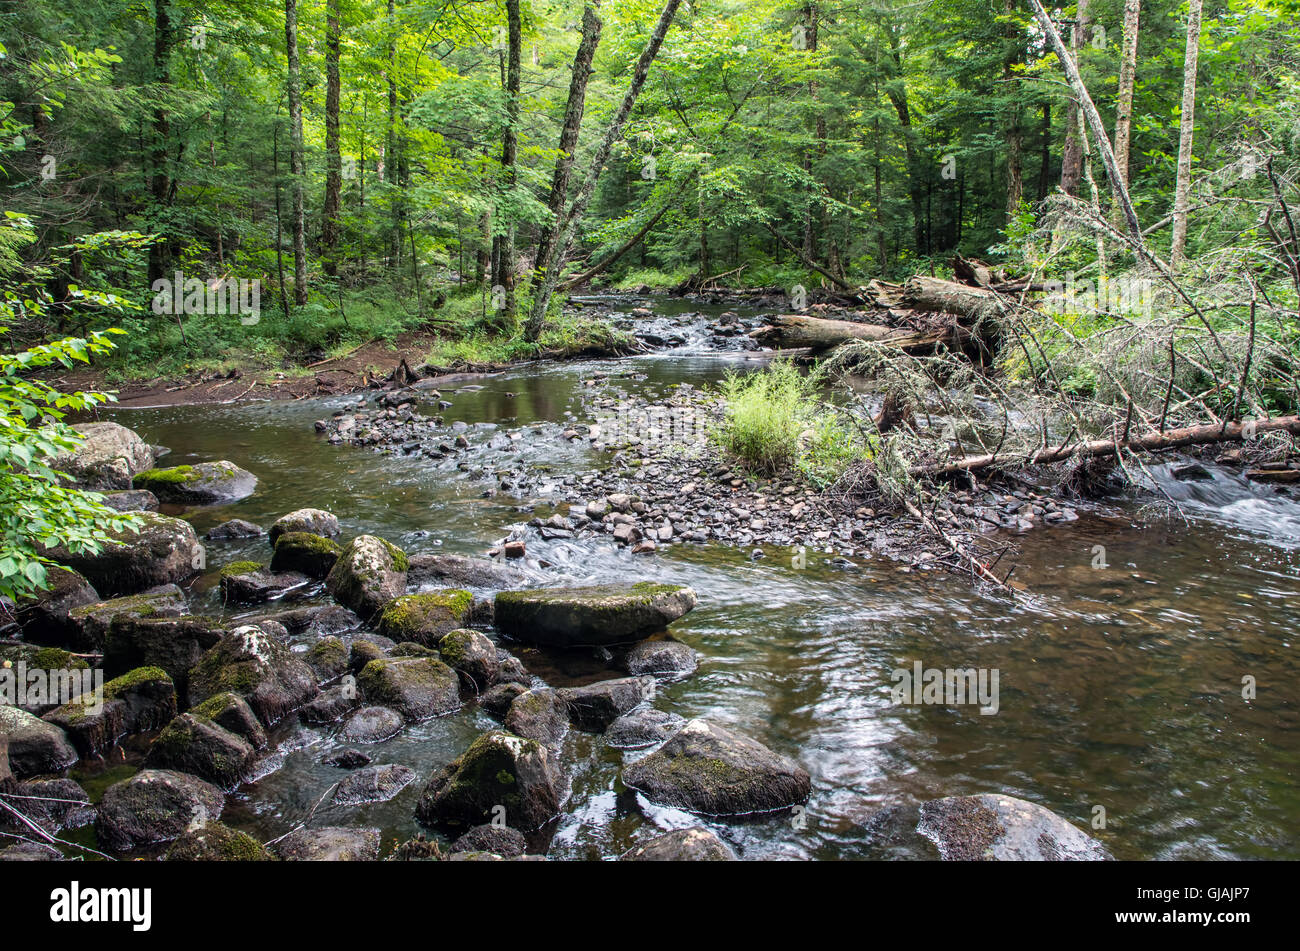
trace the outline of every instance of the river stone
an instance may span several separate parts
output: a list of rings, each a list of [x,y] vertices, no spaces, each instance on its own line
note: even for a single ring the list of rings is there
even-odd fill
[[[177,717],[155,738],[146,755],[144,762],[147,768],[176,770],[198,776],[223,789],[229,789],[239,784],[255,758],[254,749],[246,740],[205,717],[190,712]]]
[[[153,449],[132,430],[113,422],[80,423],[74,427],[83,438],[83,442],[71,453],[58,456],[51,463],[51,467],[71,476],[77,487],[93,490],[131,490],[133,477],[154,465]]]
[[[349,668],[349,648],[339,637],[329,636],[320,638],[304,653],[304,660],[312,669],[321,683],[333,681],[347,672]]]
[[[641,582],[633,585],[612,584],[577,588],[532,589],[497,593],[495,604],[495,623],[503,633],[518,640],[553,646],[608,645],[635,641],[661,630],[696,606],[696,596],[691,587]]]
[[[70,610],[99,602],[100,598],[93,586],[78,572],[58,566],[46,566],[46,588],[34,597],[26,598],[18,604],[15,614],[27,640],[33,643],[57,644],[65,639],[68,626],[68,618]]]
[[[190,614],[183,592],[175,584],[168,584],[140,594],[129,595],[71,609],[68,614],[61,645],[80,650],[104,651],[112,623],[119,619],[144,619],[175,618]]]
[[[157,730],[175,716],[177,708],[176,694],[172,680],[163,669],[155,667],[142,667],[122,675],[104,684],[101,696],[86,694],[45,714],[44,719],[64,730],[81,755],[85,757],[99,757],[113,747],[123,735]]]
[[[392,799],[416,778],[416,772],[405,765],[391,764],[360,767],[340,781],[331,801],[335,805],[356,805],[373,802],[382,802]]]
[[[19,841],[0,849],[0,862],[29,861],[67,861],[66,857],[59,851],[53,847],[36,841]]]
[[[568,730],[569,719],[567,708],[554,689],[539,688],[522,692],[514,698],[504,718],[504,727],[513,734],[542,743],[550,749],[558,749]]]
[[[188,505],[199,505],[235,502],[252,495],[258,483],[257,477],[231,462],[224,460],[165,468],[153,469],[137,474],[134,478],[132,487],[152,491],[161,502]]]
[[[524,693],[529,689],[526,685],[520,682],[511,681],[498,683],[482,693],[479,698],[479,704],[487,713],[497,719],[503,719],[506,715],[515,698]]]
[[[288,861],[377,861],[380,845],[380,830],[376,828],[319,827],[296,829],[269,847],[279,858]]]
[[[208,540],[220,541],[248,539],[266,534],[265,530],[256,524],[242,519],[235,518],[224,522],[209,530],[204,537]]]
[[[129,529],[107,533],[117,544],[105,544],[98,553],[72,553],[63,547],[44,551],[52,560],[80,572],[102,596],[111,597],[133,594],[157,586],[178,582],[191,576],[206,564],[206,554],[191,525],[183,520],[155,513],[140,513],[139,533]]]
[[[986,794],[976,796],[947,798],[923,803],[916,831],[937,845],[942,859],[964,861],[1006,861],[1107,860],[1112,857],[1102,844],[1043,806],[1005,795]]]
[[[496,679],[498,667],[497,648],[487,636],[479,632],[467,629],[449,631],[438,643],[438,650],[443,661],[471,682],[476,691],[483,691]]]
[[[579,729],[591,732],[602,732],[620,716],[630,711],[644,700],[653,696],[655,682],[653,677],[631,677],[605,681],[581,687],[564,688],[556,692],[568,711],[570,722]]]
[[[324,724],[336,722],[358,707],[359,701],[355,684],[340,684],[324,690],[314,699],[299,709],[299,719],[306,724]]]
[[[140,489],[128,489],[103,493],[103,504],[117,511],[124,512],[158,512],[160,505],[158,498],[151,491]]]
[[[326,510],[314,508],[303,508],[283,516],[275,521],[269,529],[269,542],[274,547],[282,535],[289,533],[302,533],[331,538],[339,536],[342,531],[338,518]]]
[[[363,535],[351,540],[327,576],[326,582],[328,590],[338,602],[351,609],[364,619],[373,617],[389,602],[403,594],[406,586],[406,570],[409,564],[405,554],[394,545],[375,536]]]
[[[417,806],[417,817],[427,825],[474,826],[498,816],[497,807],[503,807],[506,824],[525,830],[539,827],[558,813],[560,801],[560,778],[544,744],[495,729],[479,736],[462,755],[434,775],[426,786]]]
[[[233,861],[237,862],[270,861],[274,858],[261,843],[246,833],[233,829],[219,822],[210,822],[201,827],[185,832],[170,845],[165,855],[165,861],[208,862]]]
[[[128,779],[108,787],[100,803],[96,826],[99,841],[110,850],[123,851],[155,843],[170,841],[219,817],[224,807],[224,795],[217,787],[195,776],[167,770],[144,769]]]
[[[632,675],[652,675],[666,679],[678,679],[691,675],[698,667],[698,653],[682,642],[667,640],[648,640],[635,645],[628,653],[624,662],[625,669]]]
[[[616,749],[641,749],[659,745],[673,735],[685,722],[684,718],[676,714],[647,707],[639,710],[634,710],[615,719],[606,730],[604,735],[607,745]]]
[[[305,588],[312,581],[304,574],[293,572],[272,572],[259,562],[241,561],[226,566],[220,570],[219,583],[223,602],[227,604],[248,605],[279,599],[291,592]]]
[[[457,589],[444,589],[439,591],[401,596],[388,603],[381,612],[378,625],[379,633],[396,641],[410,641],[429,647],[436,647],[444,635],[462,627],[466,623],[473,599],[468,591]]]
[[[335,542],[321,535],[305,532],[285,532],[278,537],[274,544],[274,549],[270,565],[272,572],[298,572],[318,580],[326,578],[344,550]]]
[[[188,672],[200,660],[204,652],[214,646],[226,632],[220,619],[205,616],[157,617],[142,617],[130,612],[115,615],[104,640],[104,669],[107,676],[114,677],[138,667],[153,666],[163,669],[172,679],[181,702],[188,703]]]
[[[519,831],[508,826],[485,824],[471,828],[452,843],[450,849],[451,853],[485,852],[507,858],[523,855],[527,845],[525,837]]]
[[[241,696],[227,691],[216,694],[194,707],[190,712],[213,722],[232,733],[243,738],[253,749],[264,749],[268,743],[267,733],[250,706]]]
[[[346,748],[322,760],[322,763],[342,769],[352,770],[368,765],[372,762],[371,757],[355,748]]]
[[[404,722],[402,716],[388,707],[372,705],[357,710],[342,727],[341,736],[347,741],[368,744],[382,742],[400,731]]]
[[[450,554],[433,553],[413,555],[409,560],[408,584],[419,587],[427,585],[449,585],[461,588],[484,588],[499,590],[520,587],[529,582],[529,575],[524,571],[486,559]]]
[[[388,705],[409,720],[419,720],[455,712],[460,706],[458,675],[438,659],[414,657],[397,659],[383,658],[369,661],[356,678],[368,703]]]
[[[634,847],[619,857],[623,861],[735,861],[736,856],[730,847],[708,829],[698,826],[666,833]]]
[[[76,762],[78,755],[61,728],[6,703],[0,706],[0,737],[4,738],[8,746],[8,762],[14,777],[21,780],[36,775],[59,772]]]
[[[191,702],[199,703],[221,692],[230,691],[243,696],[264,725],[272,725],[320,692],[314,672],[298,656],[256,626],[246,624],[231,631],[206,653],[189,673],[189,691]]]
[[[251,621],[257,624],[269,619],[283,624],[291,636],[310,639],[348,633],[362,627],[362,620],[351,610],[336,604],[321,604],[282,610]]]
[[[65,778],[19,782],[11,794],[23,798],[13,804],[19,807],[26,817],[51,834],[65,828],[76,828],[93,823],[96,812],[87,792],[75,781]],[[30,835],[30,830],[8,811],[0,811],[0,829]]]
[[[692,719],[659,749],[625,769],[622,774],[623,784],[644,794],[652,802],[706,815],[733,815],[782,809],[807,800],[811,786],[809,774],[793,760],[775,753],[752,738],[723,729],[702,719]]]

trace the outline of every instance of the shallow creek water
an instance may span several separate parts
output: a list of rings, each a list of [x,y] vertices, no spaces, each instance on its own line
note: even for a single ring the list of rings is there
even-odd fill
[[[813,776],[813,795],[801,820],[784,814],[705,822],[745,858],[933,858],[928,843],[889,832],[881,811],[944,796],[997,792],[1037,801],[1099,837],[1118,858],[1300,858],[1300,634],[1300,502],[1216,471],[1213,483],[1176,483],[1157,466],[1154,476],[1179,496],[1192,521],[1146,516],[1134,501],[1020,536],[1015,577],[1029,590],[1014,602],[975,590],[966,580],[938,571],[903,571],[897,563],[858,559],[858,569],[835,568],[821,552],[796,569],[788,551],[769,549],[762,561],[720,546],[675,545],[638,557],[595,542],[529,540],[529,551],[583,582],[650,578],[693,585],[700,607],[673,626],[673,634],[702,654],[696,675],[661,688],[655,705],[685,716],[705,716],[799,760]],[[479,555],[532,515],[520,503],[547,514],[546,498],[482,497],[494,482],[456,469],[456,460],[410,459],[328,444],[313,431],[313,421],[357,400],[353,398],[117,411],[115,418],[173,451],[163,465],[227,458],[259,475],[258,493],[238,504],[185,511],[200,533],[233,516],[263,524],[304,505],[333,510],[351,533],[380,533],[412,553],[435,550]],[[620,386],[650,396],[677,382],[707,383],[731,368],[758,365],[758,354],[704,351],[692,338],[679,350],[613,361],[530,367],[444,389],[446,420],[468,422],[470,441],[486,443],[493,425],[523,432],[516,449],[481,456],[493,468],[548,465],[556,480],[602,463],[584,442],[557,438],[569,412],[582,419],[583,382],[596,373],[631,374]],[[600,737],[573,732],[560,758],[571,789],[562,817],[532,839],[553,858],[610,858],[659,831],[698,823],[698,818],[650,806],[619,784],[619,769],[641,753],[607,749]],[[231,794],[225,820],[266,840],[292,829],[344,773],[319,761],[338,744],[331,728],[282,725],[280,767]],[[384,830],[384,850],[420,830],[413,811],[423,779],[496,723],[471,703],[456,715],[417,724],[367,751],[376,761],[410,764],[422,778],[386,804],[316,809],[313,824],[374,825]],[[891,671],[920,661],[927,667],[997,669],[1001,708],[983,716],[976,707],[893,706]],[[558,686],[618,676],[589,653],[547,654],[510,645],[533,673]],[[233,560],[270,556],[264,539],[208,545],[210,573],[194,585],[195,612],[226,613],[211,585],[217,568]],[[1258,698],[1242,700],[1244,676],[1257,678]],[[1096,805],[1105,809],[1105,829],[1091,828]],[[1098,544],[1108,567],[1096,568]]]

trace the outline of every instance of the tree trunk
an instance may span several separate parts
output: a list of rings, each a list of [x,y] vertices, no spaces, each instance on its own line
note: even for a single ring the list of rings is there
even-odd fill
[[[903,134],[910,195],[913,214],[915,252],[919,255],[929,254],[929,241],[925,226],[925,198],[923,181],[925,173],[921,166],[915,131],[912,124],[901,60],[901,54],[897,37],[892,27],[886,27],[885,32],[889,41],[894,73],[886,88],[886,93],[895,109]]]
[[[285,23],[288,72],[287,77],[291,143],[290,164],[293,178],[291,222],[294,259],[295,303],[301,306],[307,303],[308,297],[305,235],[303,129],[300,84],[300,69],[297,30],[297,0],[285,0]]]
[[[767,325],[752,332],[750,336],[763,345],[781,348],[828,350],[846,342],[859,340],[877,342],[911,354],[929,353],[941,344],[960,344],[974,338],[968,329],[955,324],[950,327],[931,331],[914,331],[876,324],[819,318],[798,314],[771,316]]]
[[[1007,184],[1006,209],[1008,222],[1012,221],[1019,211],[1023,198],[1023,141],[1024,135],[1021,120],[1021,107],[1017,98],[1012,98],[1006,130]],[[1015,80],[1014,66],[1022,59],[1023,51],[1019,28],[1013,23],[1007,23],[1007,49],[1004,59],[1004,79],[1009,83]],[[1014,10],[1014,0],[1004,0],[1004,13],[1009,16]]]
[[[1141,0],[1125,0],[1123,34],[1116,113],[1114,147],[1117,170],[1126,186],[1129,181],[1129,168],[1132,114],[1140,20]]]
[[[551,297],[559,280],[559,268],[572,243],[577,225],[585,213],[605,164],[642,89],[652,64],[670,27],[681,0],[666,0],[658,22],[634,69],[632,81],[593,158],[592,163],[556,236],[548,260],[540,262],[544,273],[543,281],[534,291],[534,298],[526,329],[529,341],[536,341],[542,332]]]
[[[1066,132],[1062,155],[1061,188],[1067,195],[1077,195],[1082,178],[1083,146],[1080,130],[1082,119],[1080,106],[1072,99],[1067,106],[1066,121]],[[1077,63],[1079,52],[1092,35],[1088,11],[1088,0],[1077,0],[1076,21],[1071,34],[1071,49]]]
[[[521,81],[521,59],[522,29],[519,0],[506,0],[508,27],[508,43],[506,85],[507,120],[503,135],[501,158],[502,174],[501,188],[503,193],[513,190],[516,182],[517,130]],[[496,323],[501,330],[513,330],[516,320],[516,285],[515,222],[505,219],[503,232],[494,239],[496,263],[494,283],[504,290],[504,305]]]
[[[150,152],[150,191],[154,205],[153,214],[160,216],[170,193],[170,184],[167,166],[167,147],[170,134],[170,121],[166,109],[159,105],[153,111],[153,139]],[[169,86],[171,81],[169,65],[172,39],[167,0],[154,0],[154,31],[153,82],[161,87]],[[161,236],[150,245],[148,271],[148,281],[151,287],[155,281],[164,278],[167,265],[167,244],[165,236]]]
[[[586,91],[592,71],[593,56],[599,43],[602,23],[598,15],[600,0],[590,0],[584,7],[581,39],[572,64],[571,79],[548,206],[554,218],[542,227],[537,244],[532,286],[537,286],[544,277],[543,264],[550,256],[557,229],[562,221],[567,203],[569,183],[584,114]]]
[[[629,250],[640,242],[669,209],[674,206],[675,202],[671,200],[663,206],[630,238],[618,249],[591,268],[557,285],[557,290],[565,290],[579,286],[606,270]]]
[[[1197,72],[1201,24],[1202,0],[1189,0],[1189,13],[1187,23],[1183,86],[1180,121],[1180,131],[1173,213],[1173,231],[1170,264],[1176,270],[1185,262],[1190,194]]]
[[[340,92],[340,39],[339,0],[327,0],[326,21],[326,63],[325,143],[327,156],[327,167],[323,205],[322,244],[323,270],[332,278],[338,275],[338,255],[340,200],[342,182],[339,116]]]
[[[817,259],[817,245],[814,224],[816,205],[816,189],[810,186],[808,201],[805,207],[803,221],[802,252],[804,259],[813,260]],[[815,54],[818,46],[819,22],[819,10],[816,3],[809,3],[803,10],[806,34],[806,49],[811,54]],[[803,168],[805,175],[811,179],[813,172],[813,149],[804,149]],[[810,99],[816,109],[818,94],[816,82],[810,81],[807,86]],[[819,115],[816,121],[816,126],[820,140],[824,141],[825,131],[824,120]],[[701,279],[707,275],[707,263],[701,273]],[[701,226],[703,244],[703,230],[705,226],[702,219]]]

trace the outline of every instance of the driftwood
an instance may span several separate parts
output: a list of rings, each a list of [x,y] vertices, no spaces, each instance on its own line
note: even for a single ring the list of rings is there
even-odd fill
[[[902,285],[873,281],[867,289],[871,301],[880,307],[909,309],[917,311],[946,313],[973,320],[1000,307],[999,294],[991,288],[974,287],[948,280],[921,275],[917,275],[907,279]]]
[[[1076,457],[1099,457],[1117,454],[1122,449],[1133,451],[1158,451],[1201,445],[1237,441],[1264,432],[1284,432],[1300,437],[1300,416],[1285,416],[1238,422],[1204,424],[1162,431],[1156,430],[1125,440],[1091,440],[1041,449],[1026,459],[996,453],[965,457],[942,464],[912,467],[908,472],[915,477],[935,477],[979,470],[1010,463],[1033,465],[1060,462]]]
[[[917,331],[877,324],[819,318],[800,314],[785,314],[769,318],[769,324],[752,332],[750,336],[763,345],[792,349],[805,348],[821,351],[833,348],[843,343],[856,340],[874,341],[913,354],[930,353],[939,345],[961,345],[972,339],[973,335],[968,329],[955,325],[935,330]]]

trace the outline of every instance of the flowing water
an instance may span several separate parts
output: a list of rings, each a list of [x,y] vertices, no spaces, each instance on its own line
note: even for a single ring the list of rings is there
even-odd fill
[[[904,571],[893,562],[867,561],[847,571],[820,554],[798,569],[787,551],[753,562],[747,551],[677,544],[646,558],[588,541],[529,542],[529,551],[583,582],[650,578],[693,585],[700,607],[673,626],[673,634],[702,654],[696,675],[661,688],[656,706],[737,729],[802,762],[814,780],[806,812],[705,822],[745,858],[933,858],[930,846],[880,820],[936,797],[996,792],[1040,802],[1096,836],[1119,858],[1300,858],[1300,667],[1295,644],[1300,613],[1300,502],[1216,470],[1210,482],[1182,483],[1157,466],[1152,474],[1189,514],[1190,522],[1144,512],[1135,500],[1021,536],[1015,576],[1029,591],[1012,603],[941,571]],[[322,507],[340,515],[346,534],[380,533],[408,550],[481,554],[536,511],[546,514],[547,483],[535,498],[483,497],[496,480],[458,469],[456,460],[410,459],[328,444],[313,431],[313,421],[357,401],[353,398],[117,411],[116,418],[173,451],[164,465],[227,458],[259,475],[259,491],[239,504],[186,511],[199,533],[231,517],[265,524],[300,506]],[[533,366],[444,389],[446,422],[464,421],[471,442],[485,444],[494,427],[523,431],[516,450],[482,452],[483,466],[545,466],[556,482],[602,463],[584,443],[557,438],[597,373],[634,392],[653,396],[675,382],[706,383],[759,360],[755,353],[707,351],[688,326],[680,349],[612,362]],[[642,801],[618,782],[620,767],[642,753],[613,751],[599,737],[572,732],[560,757],[571,792],[562,817],[533,838],[555,858],[609,858],[656,832],[701,821]],[[225,820],[268,840],[307,816],[342,773],[319,762],[338,745],[329,727],[281,726],[279,766],[232,795]],[[893,705],[891,671],[919,662],[927,667],[996,669],[1000,688],[998,713],[984,716],[976,706]],[[418,724],[367,751],[376,761],[410,764],[423,778],[456,756],[493,721],[472,704],[459,714]],[[372,825],[383,828],[386,847],[420,830],[413,816],[420,780],[387,803],[315,809],[313,824]],[[590,653],[554,654],[518,649],[528,668],[556,687],[617,676]],[[210,567],[270,554],[264,539],[208,545]],[[208,575],[194,585],[195,611],[223,612]],[[1243,699],[1243,678],[1255,678],[1257,697]]]

